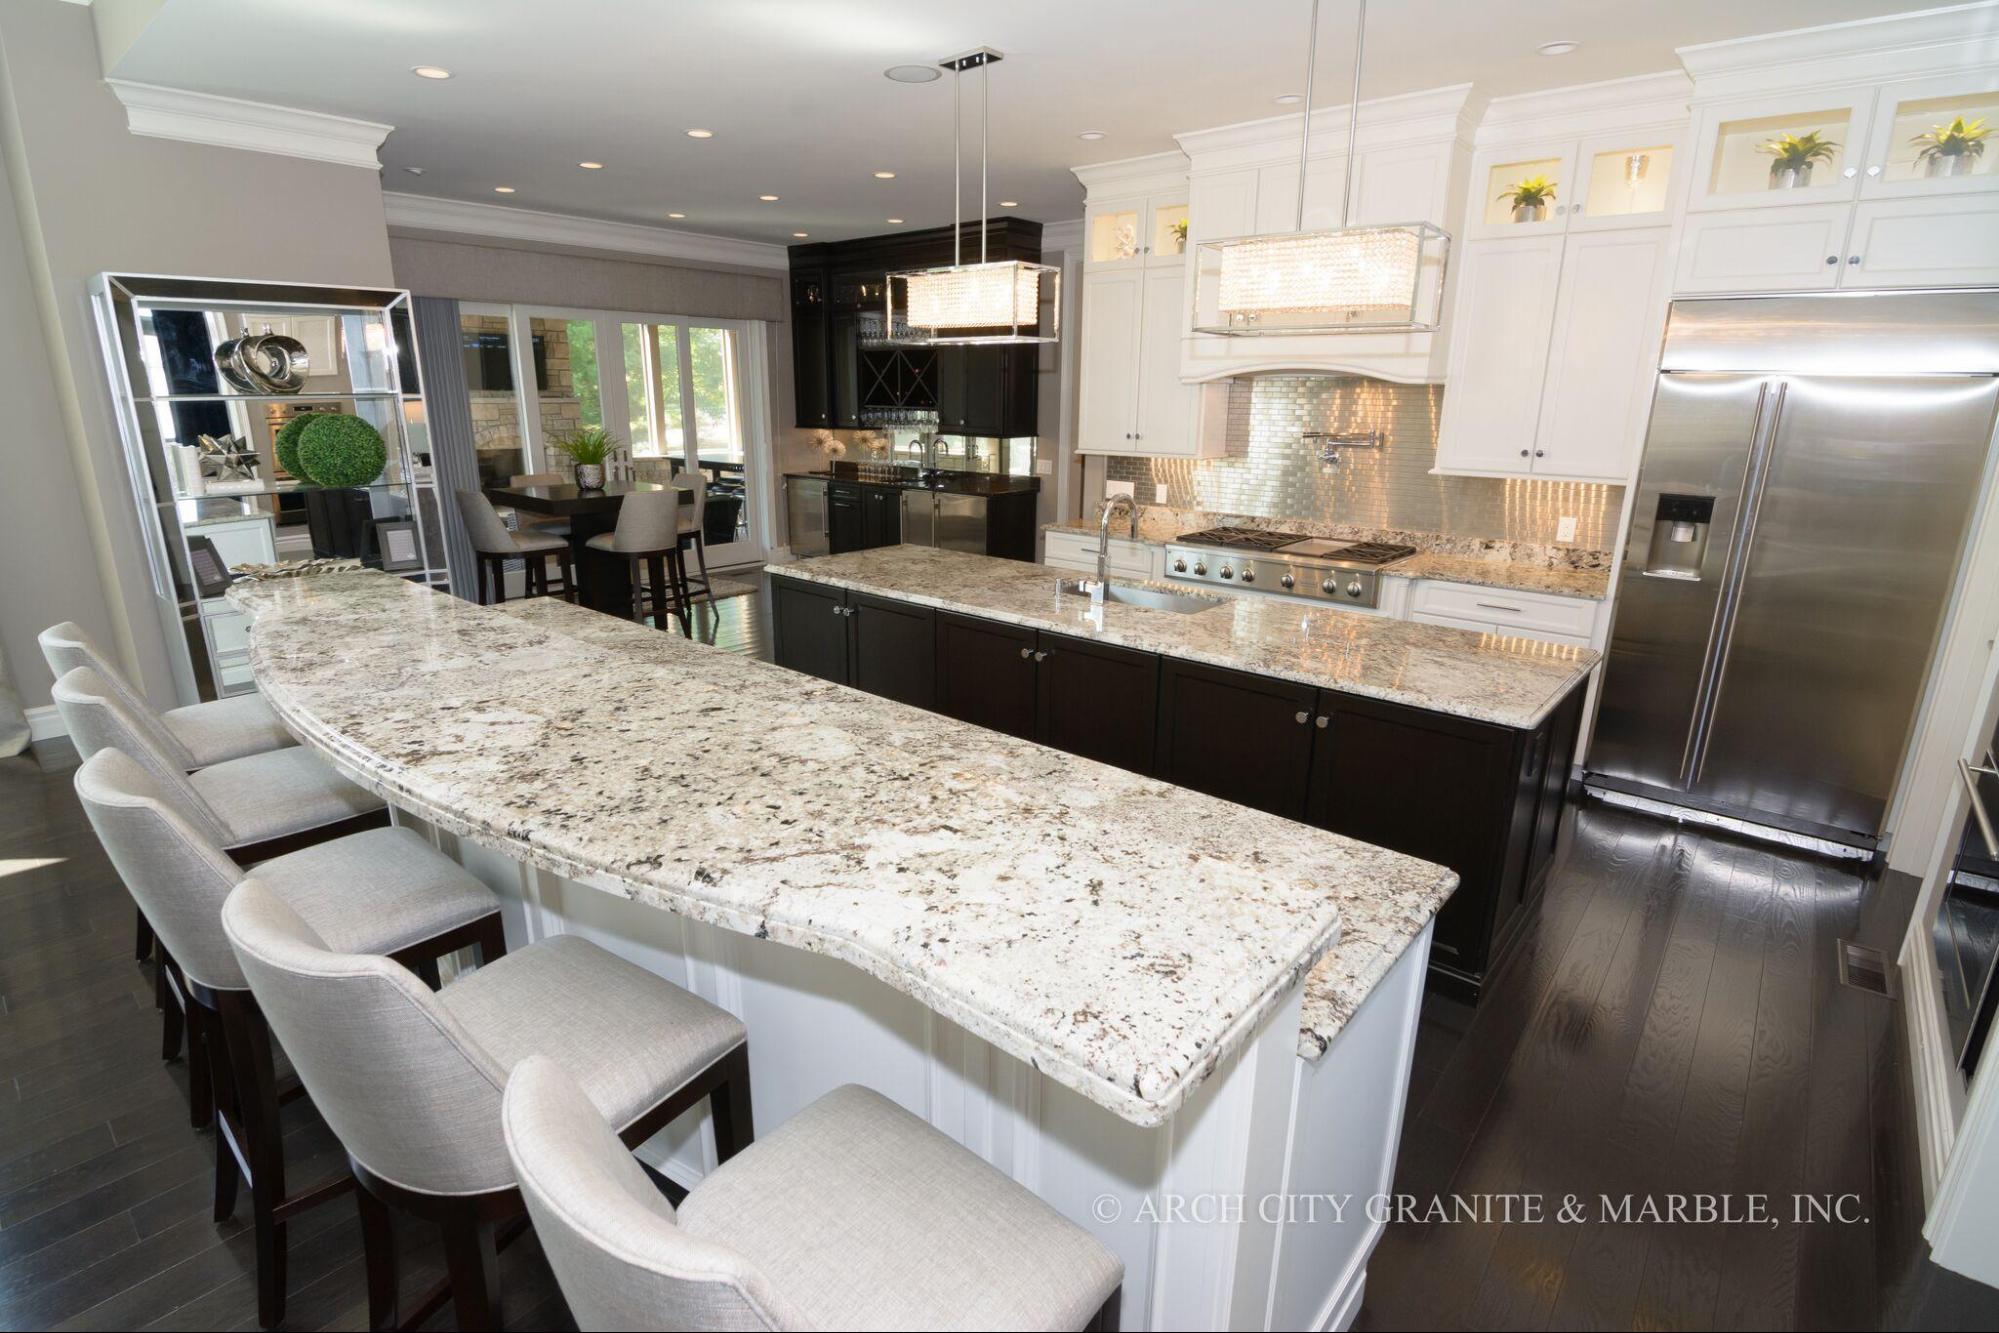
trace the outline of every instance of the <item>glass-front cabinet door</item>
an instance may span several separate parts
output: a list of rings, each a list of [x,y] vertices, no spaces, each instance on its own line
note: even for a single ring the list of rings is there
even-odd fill
[[[1475,161],[1472,177],[1477,193],[1472,204],[1469,232],[1472,237],[1521,236],[1564,230],[1570,208],[1576,149],[1572,142],[1482,151]]]
[[[1863,197],[1891,197],[1999,188],[1999,122],[1999,78],[1987,72],[1984,76],[1953,76],[1903,81],[1881,87],[1875,106],[1874,125],[1860,179]]]
[[[1836,202],[1851,199],[1867,156],[1867,138],[1873,90],[1857,88],[1846,93],[1808,92],[1710,105],[1698,117],[1691,209]]]
[[[1119,267],[1146,267],[1179,262],[1186,252],[1189,220],[1188,202],[1185,193],[1120,199],[1089,206],[1086,218],[1086,264],[1092,268]]]
[[[1663,224],[1673,203],[1679,157],[1677,136],[1655,132],[1651,134],[1600,136],[1584,140],[1576,152],[1575,186],[1571,194],[1568,221],[1571,230],[1603,230]]]

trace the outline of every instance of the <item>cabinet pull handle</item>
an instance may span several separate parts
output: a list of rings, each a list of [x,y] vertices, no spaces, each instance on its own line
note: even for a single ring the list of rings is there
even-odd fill
[[[1481,608],[1499,610],[1517,613],[1522,612],[1523,608],[1512,605],[1479,601],[1474,604]]]
[[[1030,648],[1024,647],[1020,649],[1020,656],[1022,660],[1029,660],[1033,655],[1034,650]]]
[[[1329,725],[1330,718],[1324,714],[1316,717],[1315,722],[1316,726],[1322,730],[1326,729]]]
[[[1300,710],[1295,715],[1295,721],[1301,725],[1307,723],[1311,715],[1307,710]]]

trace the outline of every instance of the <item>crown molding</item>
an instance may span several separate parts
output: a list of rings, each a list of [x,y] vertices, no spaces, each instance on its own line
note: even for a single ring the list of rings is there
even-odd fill
[[[1487,102],[1472,84],[1462,84],[1388,97],[1361,101],[1356,139],[1361,150],[1453,139],[1469,140]],[[1173,137],[1192,161],[1194,171],[1258,164],[1297,155],[1300,118],[1296,113],[1220,127],[1176,133]],[[1312,156],[1344,157],[1349,123],[1348,106],[1319,107],[1312,111],[1312,137],[1314,145],[1325,145]]]
[[[1108,195],[1129,191],[1143,191],[1149,188],[1171,188],[1173,181],[1184,183],[1190,164],[1186,154],[1177,150],[1074,167],[1070,170],[1082,184],[1087,193],[1096,192]]]
[[[1487,106],[1476,133],[1476,143],[1525,141],[1550,138],[1575,139],[1580,125],[1586,123],[1592,130],[1616,131],[1643,126],[1688,124],[1693,85],[1688,75],[1676,69],[1650,74],[1495,98]]]
[[[133,134],[235,149],[275,154],[379,171],[378,150],[394,126],[352,118],[118,79],[104,81],[126,110],[129,131]]]
[[[540,211],[386,191],[382,195],[387,222],[392,227],[533,242],[722,265],[781,271],[788,269],[787,247],[686,231]]]
[[[1906,77],[1999,63],[1999,0],[1979,2],[1682,47],[1675,52],[1695,81],[1698,102],[1778,89]]]

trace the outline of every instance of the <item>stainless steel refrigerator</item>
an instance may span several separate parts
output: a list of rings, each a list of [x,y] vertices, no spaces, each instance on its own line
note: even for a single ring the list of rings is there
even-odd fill
[[[1988,466],[1999,399],[1999,291],[1955,291],[1686,300],[1673,304],[1632,516],[1588,771],[1588,784],[1863,848],[1874,845],[1902,761]]]

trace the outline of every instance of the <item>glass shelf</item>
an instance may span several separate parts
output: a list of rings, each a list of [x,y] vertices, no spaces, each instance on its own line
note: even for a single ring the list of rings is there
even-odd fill
[[[1999,135],[1999,89],[1900,101],[1892,107],[1889,135],[1880,178],[1886,184],[1992,175],[1999,170],[1999,145],[1987,142],[1982,152],[1955,156],[1936,153],[1926,160],[1922,155],[1929,142],[1918,137],[1940,132],[1960,117],[1967,122],[1985,121],[1986,128]]]
[[[1581,213],[1586,218],[1607,218],[1659,213],[1666,211],[1674,162],[1674,148],[1671,143],[1613,148],[1594,153],[1587,167],[1588,191]]]
[[[405,402],[422,402],[422,395],[387,389],[366,389],[345,391],[307,392],[291,394],[211,393],[177,393],[142,395],[135,398],[134,402],[159,404],[212,402],[253,404],[257,403],[324,402],[365,400],[378,401],[399,399]]]
[[[1711,196],[1732,196],[1810,188],[1838,182],[1852,149],[1853,107],[1837,107],[1723,121],[1716,127],[1712,169],[1705,190]],[[1803,136],[1814,132],[1831,144],[1831,156],[1813,163],[1805,177],[1788,184],[1773,172],[1774,159],[1762,146],[1784,136]]]

